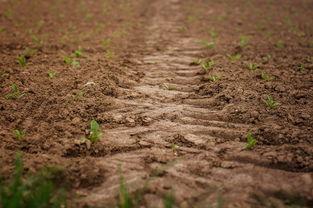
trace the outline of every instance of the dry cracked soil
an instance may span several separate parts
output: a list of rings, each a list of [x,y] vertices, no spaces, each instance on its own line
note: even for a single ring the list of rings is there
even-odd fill
[[[133,199],[134,207],[276,207],[313,207],[313,30],[313,2],[309,0],[256,0],[252,1],[238,0],[101,0],[97,1],[85,0],[22,1],[2,0],[0,6],[0,172],[4,180],[9,180],[14,170],[14,159],[17,151],[22,152],[25,176],[38,172],[41,168],[57,166],[60,170],[57,182],[67,187],[69,198],[68,207],[121,207],[118,202],[122,176]],[[88,137],[90,120],[96,120],[104,133],[98,142],[93,143],[80,137]],[[251,149],[246,147],[248,133],[257,141]],[[14,93],[11,84],[16,84],[22,96],[12,97],[6,95]],[[22,138],[17,138],[12,131],[25,129],[27,134]],[[25,55],[26,66],[22,66],[15,61],[21,54]],[[166,206],[164,198],[169,196],[174,199],[173,204]],[[64,62],[64,56],[71,58],[69,63]]]

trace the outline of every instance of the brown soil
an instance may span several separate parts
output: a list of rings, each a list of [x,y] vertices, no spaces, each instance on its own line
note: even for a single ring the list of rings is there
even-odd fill
[[[119,188],[120,168],[130,190],[133,194],[149,181],[142,194],[142,207],[163,207],[163,197],[169,193],[175,196],[177,207],[262,207],[313,207],[313,72],[313,27],[312,0],[293,1],[279,0],[232,1],[228,0],[179,0],[73,1],[22,1],[4,0],[0,2],[0,67],[0,172],[7,180],[12,173],[16,151],[22,151],[26,172],[33,173],[45,166],[61,166],[63,182],[74,196],[70,203],[73,207],[115,207]],[[91,145],[78,139],[89,134],[89,124],[94,118],[105,132],[100,141]],[[84,57],[77,58],[81,67],[70,66],[63,61],[64,56],[71,56],[78,46],[82,46]],[[18,99],[4,98],[11,92],[11,83],[17,84],[24,96]],[[244,150],[247,133],[251,133],[258,143],[252,150]],[[191,62],[196,58],[217,63],[207,70]],[[15,129],[27,129],[27,136],[21,141],[17,140],[12,133]],[[264,103],[265,95],[271,95],[280,105],[270,108]],[[15,62],[21,53],[25,54],[29,65],[22,67]],[[232,62],[226,54],[242,54],[241,59]],[[200,43],[201,40],[216,42],[215,47],[207,47]],[[260,65],[257,69],[249,71],[246,67],[246,62]],[[276,80],[268,81],[262,79],[261,72],[265,72]],[[208,75],[215,76],[222,73],[221,79],[215,82],[209,80]],[[36,54],[27,53],[24,48],[37,49]],[[58,72],[55,78],[49,78],[47,72]],[[239,39],[243,36],[250,37],[244,42]],[[115,53],[115,57],[109,58],[111,50]],[[281,47],[276,44],[280,41],[286,44]],[[304,69],[296,71],[302,64]],[[84,95],[79,95],[80,90],[84,91]]]

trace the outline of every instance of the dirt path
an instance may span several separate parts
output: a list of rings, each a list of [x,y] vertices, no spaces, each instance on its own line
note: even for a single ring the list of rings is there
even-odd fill
[[[144,73],[139,82],[124,96],[118,98],[117,102],[125,104],[127,107],[109,112],[117,123],[122,122],[129,127],[124,127],[107,130],[104,137],[107,143],[116,148],[117,152],[98,160],[98,164],[106,170],[106,180],[101,186],[89,191],[86,200],[95,204],[99,204],[115,197],[118,192],[120,174],[117,174],[117,167],[121,165],[123,174],[131,191],[141,187],[147,179],[159,168],[165,167],[165,172],[161,177],[157,177],[150,181],[144,197],[152,207],[162,206],[162,199],[165,193],[172,193],[180,205],[202,207],[207,205],[220,206],[223,200],[235,206],[242,207],[252,202],[251,193],[265,193],[272,195],[279,192],[299,191],[310,194],[310,175],[303,173],[295,173],[269,167],[259,154],[240,150],[245,144],[239,140],[245,133],[253,131],[256,126],[239,123],[228,122],[225,118],[227,111],[227,106],[221,110],[210,110],[206,103],[214,102],[213,98],[195,94],[201,80],[198,67],[190,65],[192,59],[198,57],[204,47],[199,46],[199,41],[183,35],[177,29],[180,12],[180,2],[176,0],[169,1],[155,1],[153,6],[157,12],[149,28],[149,35],[146,42],[147,46],[147,55],[142,58],[140,66],[136,73]]]
[[[312,0],[254,0],[99,0],[38,1],[22,0],[0,0],[0,181],[9,182],[15,172],[14,161],[17,152],[22,152],[25,179],[40,172],[44,167],[57,167],[52,180],[68,190],[68,207],[117,207],[121,175],[123,176],[134,201],[141,201],[133,207],[164,207],[164,196],[173,195],[176,207],[187,208],[193,207],[284,208],[313,206],[313,83]],[[90,135],[90,123],[96,119],[104,133],[98,143],[80,139]],[[245,151],[248,132],[256,139],[256,147]],[[221,75],[219,80],[210,80],[209,76]],[[215,63],[205,70],[202,63]],[[193,62],[196,57],[200,63]]]

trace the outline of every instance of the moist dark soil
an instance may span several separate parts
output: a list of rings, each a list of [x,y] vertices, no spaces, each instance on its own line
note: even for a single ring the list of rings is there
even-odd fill
[[[26,175],[34,174],[44,167],[59,167],[58,183],[65,185],[69,193],[69,207],[118,207],[118,197],[121,174],[133,196],[140,193],[139,207],[164,207],[164,197],[170,194],[175,197],[175,207],[313,207],[313,13],[313,4],[311,0],[257,0],[253,1],[207,0],[80,0],[22,1],[2,0],[0,6],[0,173],[6,181],[12,176],[16,152],[22,152]],[[99,142],[93,143],[79,138],[89,136],[91,120],[96,120],[104,133]],[[256,140],[255,146],[247,150],[247,133]],[[8,97],[12,92],[12,84],[16,84],[22,96]],[[12,131],[26,129],[25,137],[18,139]],[[16,61],[21,54],[25,54],[26,66],[22,66]],[[277,103],[272,108],[265,103],[271,98]],[[205,67],[203,62],[211,62],[213,66]],[[70,57],[71,63],[65,63],[64,57]]]

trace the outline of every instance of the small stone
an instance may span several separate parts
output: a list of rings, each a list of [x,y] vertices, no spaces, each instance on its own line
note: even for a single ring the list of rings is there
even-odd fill
[[[91,148],[91,141],[89,140],[85,140],[86,146],[88,150]]]
[[[96,85],[96,83],[92,81],[87,82],[84,86],[92,86]]]
[[[73,124],[78,124],[81,120],[81,118],[77,117],[76,117],[72,120]]]

